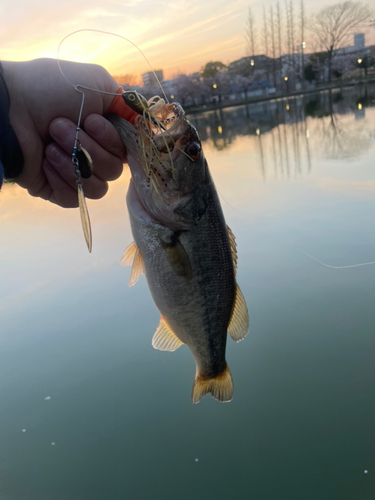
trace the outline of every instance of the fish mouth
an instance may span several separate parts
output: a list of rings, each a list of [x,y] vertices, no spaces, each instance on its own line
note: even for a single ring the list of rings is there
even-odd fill
[[[170,121],[171,127],[165,131],[154,135],[153,140],[162,158],[164,158],[172,163],[178,159],[181,154],[183,154],[193,161],[199,157],[199,154],[202,148],[198,133],[194,126],[187,121],[186,118],[180,119],[176,116],[175,121]]]

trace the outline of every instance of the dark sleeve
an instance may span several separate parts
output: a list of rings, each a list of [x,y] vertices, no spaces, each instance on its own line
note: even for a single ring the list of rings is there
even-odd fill
[[[3,178],[15,178],[21,173],[23,166],[23,155],[16,135],[10,124],[9,117],[10,99],[7,87],[3,75],[2,68],[0,62],[0,189],[2,184]]]

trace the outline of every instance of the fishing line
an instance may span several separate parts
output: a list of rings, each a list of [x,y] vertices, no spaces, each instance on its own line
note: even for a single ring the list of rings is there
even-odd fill
[[[365,266],[374,265],[375,261],[367,262],[344,266],[333,266],[325,263],[311,255],[297,247],[293,246],[294,248],[298,250],[305,255],[317,262],[325,267],[332,269],[348,269]]]
[[[216,187],[217,190],[220,196],[227,205],[233,210],[239,214],[244,217],[247,217],[246,214],[245,214],[241,212],[230,204],[223,195],[220,190]]]
[[[294,245],[289,246],[293,248],[323,266],[330,269],[349,269],[366,266],[375,265],[375,261],[366,262],[354,264],[349,265],[339,266],[330,265],[324,262]],[[268,230],[277,235],[276,231],[272,230],[273,229],[268,228]],[[286,224],[292,227],[294,226],[288,224]]]
[[[104,94],[117,96],[118,94],[95,89],[71,82],[64,73],[61,67],[60,62],[59,55],[60,49],[64,41],[70,37],[78,33],[85,32],[95,32],[113,36],[120,38],[126,41],[135,47],[139,52],[147,63],[153,73],[167,103],[170,103],[165,93],[160,81],[155,72],[151,64],[143,52],[135,43],[123,36],[115,33],[109,32],[103,30],[91,29],[80,29],[70,33],[63,38],[60,42],[57,51],[57,61],[59,69],[61,73],[67,82],[71,85],[79,92],[81,92],[76,88],[79,87],[88,90]]]

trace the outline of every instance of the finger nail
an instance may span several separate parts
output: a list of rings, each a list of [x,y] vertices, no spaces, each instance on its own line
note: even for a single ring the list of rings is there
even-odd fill
[[[85,131],[89,133],[90,135],[95,136],[100,135],[104,133],[107,127],[106,125],[106,121],[103,117],[97,116],[93,117],[91,117],[85,121]]]
[[[52,162],[56,164],[61,164],[64,160],[65,158],[63,154],[53,145],[49,145],[46,150],[46,157]]]

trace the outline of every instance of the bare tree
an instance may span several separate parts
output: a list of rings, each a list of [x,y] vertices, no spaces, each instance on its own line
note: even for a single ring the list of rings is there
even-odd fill
[[[300,12],[301,16],[300,18],[301,36],[301,43],[300,41],[301,47],[301,78],[303,78],[304,66],[304,60],[305,40],[305,19],[304,6],[304,2],[305,1],[301,0],[301,8]]]
[[[279,1],[277,1],[277,21],[278,41],[278,49],[280,61],[281,64],[281,58],[283,50],[282,51],[281,32],[281,22],[282,24],[281,18]]]
[[[277,1],[277,25],[278,45],[279,65],[279,70],[280,78],[281,78],[283,60],[282,62],[282,55],[283,51],[282,46],[282,39],[281,35],[282,29],[282,21],[279,1]]]
[[[290,24],[290,30],[291,44],[293,59],[292,58],[293,64],[294,67],[295,65],[295,61],[294,56],[296,47],[295,46],[295,32],[294,13],[293,0],[290,0],[289,6]]]
[[[293,0],[290,0],[288,5],[286,2],[287,14],[289,21],[289,39],[290,45],[289,72],[293,72],[295,76],[299,73],[298,70],[298,64],[299,62],[297,57],[296,59],[296,51],[299,51],[299,48],[295,44],[296,37],[295,28],[294,11]]]
[[[268,30],[267,25],[266,14],[264,4],[263,7],[263,38],[264,44],[265,54],[268,58]]]
[[[285,0],[285,4],[286,22],[287,37],[286,38],[287,42],[287,46],[286,50],[288,66],[291,66],[291,35],[290,22],[289,7],[288,2],[289,1]]]
[[[313,16],[307,27],[316,37],[320,45],[327,51],[328,59],[328,78],[330,82],[332,78],[332,60],[337,50],[344,45],[355,31],[367,22],[371,16],[372,12],[368,5],[358,2],[346,1],[323,9],[316,15]]]
[[[247,47],[247,49],[249,56],[254,56],[256,52],[256,46],[255,42],[256,38],[256,29],[254,25],[254,19],[253,14],[250,7],[249,6],[249,10],[245,31],[245,36]]]
[[[273,8],[271,5],[270,10],[270,26],[271,34],[272,48],[273,68],[273,74],[274,84],[276,87],[276,55],[275,34],[275,26],[273,14]]]

